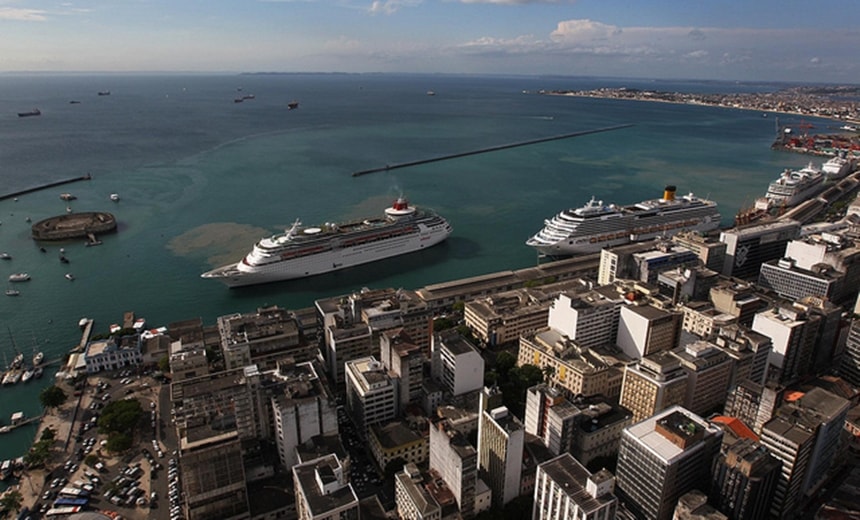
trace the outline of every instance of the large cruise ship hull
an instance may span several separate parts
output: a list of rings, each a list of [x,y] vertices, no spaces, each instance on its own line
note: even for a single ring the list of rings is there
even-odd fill
[[[434,228],[419,225],[420,232],[379,241],[366,243],[350,247],[334,248],[311,255],[275,262],[265,265],[250,268],[239,263],[229,265],[204,273],[201,277],[217,280],[232,288],[308,277],[332,272],[376,261],[422,250],[433,246],[445,240],[451,232],[450,226],[442,226]]]

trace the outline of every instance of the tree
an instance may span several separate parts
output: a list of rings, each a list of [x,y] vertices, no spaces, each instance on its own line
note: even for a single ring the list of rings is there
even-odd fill
[[[0,499],[0,510],[1,510],[7,513],[17,513],[20,509],[23,502],[23,496],[18,490],[8,490]]]
[[[496,356],[495,365],[496,370],[499,375],[499,379],[505,379],[512,368],[516,366],[517,359],[515,355],[508,351],[502,351]]]
[[[113,433],[123,433],[131,436],[139,422],[143,414],[143,410],[139,401],[134,399],[125,399],[125,400],[110,402],[104,409],[97,422],[100,432],[108,434]]]
[[[40,436],[40,440],[44,440],[52,442],[56,439],[57,431],[50,427],[46,427],[42,432]]]
[[[165,355],[158,360],[158,367],[161,372],[165,373],[169,373],[170,371],[169,361],[169,357]]]
[[[113,452],[122,452],[127,450],[132,447],[133,440],[131,436],[125,433],[119,432],[114,432],[109,434],[107,440],[106,449]]]
[[[39,396],[40,402],[44,408],[56,408],[62,405],[66,401],[67,397],[66,393],[62,389],[55,385],[52,385],[42,390]]]
[[[38,467],[43,465],[50,459],[51,453],[51,447],[53,443],[53,439],[49,440],[47,439],[43,439],[36,442],[28,452],[24,456],[24,463],[29,467]]]
[[[91,467],[95,467],[95,464],[99,462],[99,458],[98,455],[92,453],[87,455],[84,459],[84,463],[89,466]]]

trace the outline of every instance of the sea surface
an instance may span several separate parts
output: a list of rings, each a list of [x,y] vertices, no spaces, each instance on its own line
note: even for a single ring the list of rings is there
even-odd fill
[[[498,77],[427,75],[24,75],[0,74],[0,195],[90,173],[92,179],[0,201],[0,250],[12,254],[12,261],[0,261],[0,281],[15,272],[28,272],[33,280],[18,285],[20,297],[0,296],[0,360],[23,350],[29,357],[37,348],[56,361],[80,340],[79,319],[95,318],[96,332],[104,332],[131,310],[153,327],[200,316],[209,325],[219,316],[274,305],[292,309],[311,306],[314,300],[369,287],[419,288],[432,283],[535,265],[538,256],[523,242],[559,209],[583,205],[592,195],[607,202],[628,203],[660,196],[666,183],[718,202],[726,226],[741,207],[748,206],[785,167],[803,167],[810,158],[771,150],[776,114],[701,106],[541,95],[539,90],[629,87],[690,92],[774,91],[778,85],[550,77]],[[402,193],[417,205],[433,208],[451,222],[455,231],[446,243],[426,251],[310,279],[232,290],[198,275],[215,266],[240,259],[260,237],[282,231],[297,218],[310,225],[379,213]],[[30,238],[31,223],[69,211],[111,211],[119,221],[118,233],[102,236],[103,245],[86,248],[83,240],[44,244],[45,252]],[[629,128],[355,177],[353,171],[626,123]],[[14,410],[39,415],[38,392],[50,383],[58,364],[41,380],[0,389],[0,421],[6,425]],[[36,430],[32,425],[1,436],[0,460],[22,455]],[[827,120],[806,119],[820,130],[836,126]],[[39,108],[42,116],[19,118],[17,113]],[[63,191],[78,197],[72,202],[59,199]],[[58,262],[61,247],[71,263]],[[254,95],[239,104],[233,99]]]

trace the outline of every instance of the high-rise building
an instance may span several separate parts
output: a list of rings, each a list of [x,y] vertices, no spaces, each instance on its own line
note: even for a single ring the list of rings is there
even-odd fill
[[[695,300],[684,303],[680,307],[683,313],[682,329],[703,339],[711,339],[721,327],[727,326],[736,322],[737,318],[733,315],[717,311],[713,305],[708,301],[697,301]]]
[[[621,307],[618,330],[617,345],[625,354],[634,359],[640,358],[660,351],[669,350],[678,346],[680,336],[683,315],[677,311],[663,309],[650,305],[630,305]]]
[[[338,431],[336,403],[328,388],[319,378],[311,362],[295,365],[282,365],[276,374],[282,381],[283,390],[271,399],[271,403],[275,425],[275,439],[281,464],[285,468],[289,468],[298,463],[295,450],[298,445],[306,442],[316,435],[337,435]]]
[[[631,411],[633,415],[632,419],[634,423],[641,421],[665,409],[675,405],[683,405],[686,399],[687,389],[687,375],[681,367],[680,360],[669,352],[659,352],[652,355],[644,357],[637,363],[628,365],[625,369],[620,401],[621,406]]]
[[[544,384],[540,384],[527,389],[524,426],[526,433],[537,436],[554,456],[572,450],[574,431],[577,419],[581,412],[579,408],[572,404],[557,387],[551,387]]]
[[[709,293],[709,298],[716,311],[734,316],[739,324],[750,326],[756,313],[768,306],[768,301],[756,292],[755,286],[750,283],[732,279],[719,280]]]
[[[414,344],[403,328],[396,328],[383,331],[380,335],[380,360],[387,369],[398,378],[400,402],[399,407],[404,410],[409,403],[419,403],[422,397],[423,369],[425,358],[424,352],[419,346]]]
[[[821,317],[796,307],[780,306],[756,314],[751,329],[772,339],[772,349],[769,355],[769,369],[765,380],[777,382],[784,385],[793,382],[810,371],[812,366],[813,354]]]
[[[242,519],[251,517],[243,460],[241,443],[235,430],[217,431],[207,426],[186,429],[184,437],[180,439],[180,466],[182,473],[182,485],[185,517],[191,520]]]
[[[296,499],[296,510],[298,520],[328,520],[332,519],[347,520],[359,520],[359,501],[349,482],[343,466],[336,455],[332,454],[316,459],[292,467],[293,482]]]
[[[479,475],[489,486],[492,491],[493,507],[501,507],[519,496],[523,462],[524,430],[521,422],[503,406],[497,408],[483,411],[479,420],[481,425],[478,442],[478,459]]]
[[[767,449],[757,442],[750,439],[737,439],[734,443],[728,444],[724,441],[721,450],[713,465],[710,493],[710,502],[719,510],[733,520],[755,520],[767,518],[780,473],[781,462],[772,456]]]
[[[693,232],[683,232],[672,236],[671,241],[695,253],[706,268],[714,271],[721,272],[723,268],[726,254],[727,244],[705,235]]]
[[[740,382],[729,391],[723,413],[725,416],[737,418],[759,435],[761,434],[762,428],[774,415],[782,400],[785,389],[773,383],[761,384],[747,379]]]
[[[618,504],[614,492],[615,479],[606,469],[592,474],[570,454],[565,453],[539,465],[537,469],[532,520],[615,520]]]
[[[763,383],[767,368],[767,364],[773,341],[768,337],[754,331],[743,325],[733,324],[720,327],[717,335],[713,340],[714,345],[734,360],[732,372],[728,388],[732,388],[742,381],[749,380],[759,383]]]
[[[720,241],[726,243],[726,256],[722,271],[722,275],[749,280],[753,280],[758,276],[761,264],[770,260],[778,259],[784,254],[785,248],[789,241],[797,237],[800,231],[800,223],[791,219],[761,224],[756,224],[738,227],[721,232]]]
[[[856,318],[851,321],[847,339],[845,349],[840,361],[840,372],[843,378],[855,386],[860,386],[860,319]]]
[[[707,341],[701,340],[671,351],[673,355],[679,359],[682,369],[687,375],[687,390],[684,407],[696,414],[705,414],[720,409],[725,401],[729,386],[734,360],[726,354]]]
[[[454,495],[461,515],[465,518],[471,518],[475,513],[476,486],[478,479],[478,458],[476,449],[472,446],[465,435],[453,427],[449,419],[442,419],[430,425],[429,437],[430,441],[430,460],[429,467],[440,475]]]
[[[805,504],[805,498],[819,488],[836,456],[840,435],[843,428],[849,405],[848,401],[820,388],[815,388],[802,396],[785,404],[778,409],[775,417],[764,425],[761,436],[761,443],[770,450],[772,454],[782,462],[782,468],[771,509],[771,515],[780,518],[789,517]]]
[[[259,309],[254,313],[225,315],[217,318],[217,325],[226,369],[240,368],[254,364],[262,370],[274,369],[279,360],[289,357],[298,362],[311,361],[316,358],[317,345],[308,343],[302,336],[294,314],[287,310],[273,306]]]
[[[622,295],[618,292],[614,286],[605,286],[581,293],[562,293],[553,301],[548,314],[548,326],[574,341],[582,347],[591,348],[614,346],[617,338],[620,309],[623,303]]]
[[[345,408],[354,423],[359,434],[363,438],[367,438],[367,429],[374,424],[385,423],[395,418],[399,410],[398,387],[390,377],[382,364],[371,356],[351,361],[345,363],[346,383],[346,399]]]
[[[395,500],[397,517],[406,520],[440,520],[442,516],[442,509],[439,504],[423,485],[423,478],[418,468],[415,464],[410,463],[405,465],[402,471],[395,474]]]
[[[722,430],[708,423],[700,417],[679,406],[675,406],[626,428],[622,435],[616,476],[618,495],[639,520],[667,520],[671,518],[676,504],[681,496],[703,482],[707,482],[711,463],[719,448]]]
[[[475,347],[455,330],[450,330],[434,335],[432,346],[431,372],[434,380],[438,382],[449,396],[458,396],[479,390],[483,387],[484,373],[484,360]]]

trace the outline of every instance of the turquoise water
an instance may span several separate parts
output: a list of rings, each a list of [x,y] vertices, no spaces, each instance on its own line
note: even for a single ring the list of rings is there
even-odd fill
[[[36,345],[55,358],[79,341],[78,319],[94,318],[99,332],[131,310],[154,326],[200,316],[209,324],[219,315],[275,304],[288,308],[311,306],[314,300],[364,287],[417,287],[446,280],[533,265],[537,255],[523,243],[550,216],[565,207],[582,205],[592,194],[608,202],[625,203],[658,196],[666,183],[719,201],[725,225],[741,206],[749,205],[785,166],[803,166],[809,159],[770,150],[775,120],[758,112],[706,107],[537,95],[538,90],[623,86],[688,91],[769,90],[774,86],[562,78],[354,75],[130,76],[0,76],[0,194],[91,171],[93,179],[0,202],[0,250],[9,252],[14,260],[0,263],[0,276],[27,270],[33,280],[19,286],[20,297],[0,299],[0,352],[12,358],[12,340],[27,353]],[[279,231],[298,217],[310,224],[378,213],[402,192],[415,204],[434,208],[451,221],[455,232],[445,244],[421,253],[314,278],[237,290],[198,277],[204,270],[241,257],[259,237]],[[84,248],[83,241],[47,245],[43,254],[30,238],[28,218],[34,222],[66,211],[60,192],[71,192],[79,198],[68,204],[76,211],[109,211],[117,215],[119,232],[102,237],[104,245]],[[630,122],[631,128],[352,178],[352,171]],[[0,389],[0,418],[5,424],[14,410],[38,414],[38,388],[51,383],[48,376],[39,383]],[[26,428],[2,437],[0,459],[23,453],[34,432]],[[43,116],[20,119],[15,113],[38,107]],[[234,104],[234,97],[253,93],[256,99]],[[65,265],[57,261],[60,246],[72,263]],[[300,102],[298,110],[286,109],[292,99]],[[121,195],[119,204],[108,200],[111,192]],[[72,283],[62,276],[68,271],[77,278]],[[96,96],[99,90],[111,90],[111,96]],[[810,120],[822,129],[830,123]]]

